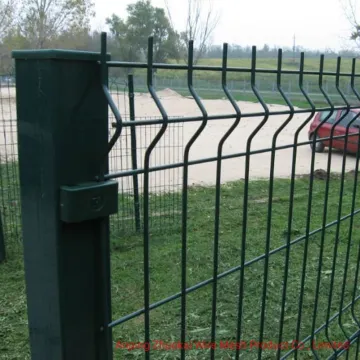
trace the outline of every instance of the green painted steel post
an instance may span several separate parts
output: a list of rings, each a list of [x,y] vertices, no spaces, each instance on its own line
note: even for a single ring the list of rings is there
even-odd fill
[[[107,360],[112,359],[112,341],[111,330],[108,326],[110,317],[109,216],[78,222],[61,221],[60,196],[60,187],[92,182],[98,174],[108,148],[108,105],[102,91],[100,69],[98,53],[51,50],[28,51],[13,51],[16,62],[16,79],[19,157],[22,209],[22,224],[29,327],[32,360]],[[94,207],[94,202],[79,207]]]
[[[139,188],[138,179],[138,175],[134,173],[133,178],[134,200],[135,221],[136,231],[140,231],[141,226],[140,211]],[[134,86],[133,75],[129,73],[128,77],[129,91],[129,102],[130,120],[135,121],[135,113],[134,90]],[[137,171],[137,147],[136,134],[136,130],[135,126],[131,126],[131,149],[132,169]]]
[[[4,236],[3,230],[3,226],[1,212],[0,215],[0,263],[4,261],[6,257],[6,252]]]

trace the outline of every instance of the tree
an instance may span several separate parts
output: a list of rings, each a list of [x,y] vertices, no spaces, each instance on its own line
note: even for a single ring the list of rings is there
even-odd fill
[[[67,32],[74,33],[78,32],[84,29],[90,30],[90,20],[95,14],[93,10],[94,5],[92,0],[27,0],[24,3],[23,12],[19,22],[22,35],[29,39],[32,46],[38,48],[43,48],[56,38]]]
[[[220,19],[220,15],[214,12],[212,0],[208,0],[208,9],[204,8],[205,0],[188,0],[188,6],[185,29],[181,34],[181,39],[185,48],[189,51],[189,41],[193,39],[195,48],[194,55],[194,64],[196,64],[201,57],[203,57],[211,43],[211,37]],[[167,0],[165,2],[169,18],[171,19],[171,13]],[[186,56],[184,61],[187,61]]]
[[[85,29],[72,29],[68,31],[65,31],[51,41],[51,46],[55,48],[60,48],[76,50],[86,51],[90,50],[92,39],[91,35],[86,27]],[[94,50],[99,52],[100,45]],[[100,34],[99,37],[100,39]]]
[[[18,50],[25,49],[31,47],[27,39],[21,35],[19,29],[15,28],[11,28],[7,33],[2,39],[0,46],[0,71],[3,75],[12,72],[13,62],[11,55],[12,50]]]
[[[115,44],[115,49],[111,51],[114,57],[119,57],[125,61],[134,61],[138,60],[137,49],[140,47],[138,43],[131,43],[131,36],[128,32],[128,28],[124,21],[120,17],[115,14],[112,14],[111,17],[106,19],[106,24],[109,25],[110,31],[114,40]]]
[[[350,40],[354,41],[354,42],[359,49],[360,45],[360,25],[357,19],[356,12],[356,0],[340,0],[343,10],[344,14],[348,21],[352,29],[352,31],[350,36]]]
[[[122,19],[117,15],[113,13],[110,17],[106,19],[106,24],[109,25],[110,31],[117,43],[119,54],[122,60],[129,61],[138,61],[147,54],[149,36],[154,36],[154,62],[164,62],[170,58],[179,58],[179,52],[180,38],[176,31],[173,30],[163,8],[152,7],[150,0],[141,0],[127,6],[127,10],[128,16],[126,21]]]
[[[264,44],[262,51],[265,53],[268,53],[270,50],[270,46],[268,44]]]
[[[3,39],[8,33],[10,31],[13,29],[14,22],[15,22],[18,3],[17,0],[0,0],[0,38]]]

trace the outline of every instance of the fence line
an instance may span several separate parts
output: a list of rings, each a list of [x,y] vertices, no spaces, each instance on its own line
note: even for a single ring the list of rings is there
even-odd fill
[[[158,90],[167,88],[180,91],[188,91],[187,81],[185,77],[177,77],[171,78],[159,76],[154,76],[154,85]],[[217,80],[208,80],[194,78],[194,85],[198,91],[213,93],[219,93],[221,90],[221,83]],[[250,80],[228,80],[228,88],[231,92],[240,94],[243,93],[248,94],[253,93]],[[258,79],[256,82],[256,86],[261,93],[271,93],[276,94],[278,93],[276,80],[266,79]],[[282,82],[283,91],[289,95],[299,95],[303,96],[299,88],[297,79],[293,76],[289,79]],[[322,95],[317,82],[315,81],[306,81],[305,79],[303,87],[310,96],[317,96]],[[339,94],[334,83],[330,81],[324,81],[324,89],[329,95],[339,97]],[[144,76],[134,75],[134,85],[143,92],[146,88],[146,80]],[[342,86],[344,93],[349,96],[353,96],[353,94],[350,81],[343,81]],[[109,80],[110,86],[118,86],[123,83],[126,87],[126,80],[122,78],[110,78]]]
[[[282,69],[282,53],[279,49],[277,69],[256,69],[256,47],[252,50],[251,68],[227,68],[227,44],[223,44],[223,66],[211,67],[193,66],[193,42],[189,42],[188,65],[158,64],[153,63],[153,39],[149,37],[147,62],[134,64],[126,62],[105,60],[106,37],[103,33],[102,52],[103,88],[107,92],[107,71],[113,68],[134,68],[146,70],[146,82],[135,82],[137,87],[146,86],[151,94],[150,100],[160,115],[151,122],[136,121],[132,123],[121,118],[122,108],[113,109],[117,117],[117,129],[158,125],[158,130],[148,148],[143,168],[134,171],[110,173],[103,177],[106,181],[136,174],[144,174],[144,229],[140,235],[122,243],[126,268],[113,270],[112,282],[121,294],[131,286],[131,293],[122,297],[121,307],[116,309],[114,318],[109,324],[122,342],[129,341],[142,330],[141,343],[150,344],[160,336],[170,342],[172,338],[179,339],[178,357],[186,359],[187,344],[197,343],[200,333],[209,345],[206,355],[211,359],[231,354],[236,359],[252,355],[249,340],[258,344],[255,351],[259,360],[268,357],[267,339],[276,339],[274,358],[302,357],[299,352],[306,347],[306,357],[336,359],[352,345],[352,354],[358,353],[360,329],[358,320],[359,308],[358,284],[360,247],[359,237],[353,231],[354,219],[359,213],[357,199],[359,154],[359,127],[353,122],[358,121],[360,95],[355,88],[355,59],[351,74],[342,74],[340,57],[335,73],[325,75],[331,77],[335,87],[325,85],[324,56],[320,62],[317,86],[330,111],[315,124],[315,130],[308,129],[316,112],[325,109],[315,105],[304,81],[304,53],[300,62],[296,85],[306,105],[306,109],[296,109],[288,92],[294,93],[294,84],[283,79],[289,71]],[[149,227],[152,198],[149,187],[151,176],[165,169],[182,168],[181,228],[163,236],[154,235]],[[163,166],[156,166],[150,162],[150,155],[168,132],[169,126],[182,122],[193,125],[185,143],[183,160],[177,163],[169,162]],[[257,108],[236,101],[232,87],[238,87],[226,79],[229,72],[246,72],[251,74],[251,93],[257,101]],[[177,99],[177,106],[183,110],[184,118],[170,119],[169,102],[155,93],[154,85],[158,88],[187,89],[198,115],[190,114],[191,103],[184,97]],[[276,74],[276,92],[286,105],[285,110],[271,109],[263,97],[265,86],[261,77],[265,74]],[[191,171],[206,164],[215,165],[209,170],[215,182],[212,187],[189,187]],[[210,109],[211,103],[201,96],[199,90],[220,88],[229,110],[223,112],[219,102]],[[186,84],[178,80],[164,83],[154,70],[187,71]],[[208,83],[194,77],[195,71],[221,72],[221,81]],[[226,160],[236,159],[237,181],[226,183]],[[345,150],[337,159],[339,175],[332,174],[336,148],[350,151],[350,144],[355,145],[353,158],[348,157]],[[349,80],[355,106],[343,90],[340,80],[343,76]],[[158,353],[151,348],[137,352],[146,359],[158,358]],[[278,174],[279,164],[290,171],[290,179],[280,181]],[[352,117],[341,134],[333,134],[337,128],[349,113]],[[266,174],[260,181],[252,181],[252,171],[265,169]],[[323,353],[316,345],[318,338],[330,345]],[[306,176],[298,172],[298,164],[306,160]],[[342,105],[336,106],[331,97],[333,88]],[[219,347],[219,341],[226,344],[226,337],[231,339],[233,347]],[[210,138],[210,145],[207,149],[216,153],[212,156],[201,146]],[[328,146],[328,153],[321,158],[317,154]],[[269,91],[274,92],[274,83],[268,82]],[[190,155],[191,151],[198,152],[196,161]],[[334,341],[344,345],[340,348],[331,345]],[[258,159],[259,154],[267,154],[266,158]],[[143,301],[132,303],[141,296]],[[130,276],[133,286],[126,281]],[[115,82],[109,81],[110,90]],[[318,169],[320,162],[325,170]],[[352,328],[348,332],[345,323]],[[319,151],[317,144],[324,145]],[[329,120],[333,113],[335,121]]]
[[[17,133],[16,96],[13,76],[3,76],[0,86],[0,216],[2,217],[4,250],[1,250],[1,238],[0,242],[0,259],[1,253],[5,254],[5,243],[13,241],[21,241],[21,213],[20,190],[18,168]],[[109,156],[109,164],[111,171],[124,171],[133,169],[135,159],[142,166],[144,153],[149,141],[158,128],[154,126],[150,129],[145,127],[136,129],[136,135],[133,128],[124,130],[123,142],[116,144]],[[180,200],[180,195],[176,193],[180,183],[180,170],[174,169],[155,179],[152,188],[152,193],[169,193],[169,198],[167,202],[155,203],[152,211],[154,215],[153,229],[163,229],[178,223],[178,212]],[[138,215],[142,210],[142,194],[135,195],[134,185],[129,177],[119,180],[119,189],[122,195],[119,204],[120,212],[112,217],[111,227],[119,233],[131,233],[142,228]],[[169,139],[161,145],[154,159],[156,165],[162,165],[168,151],[172,152],[174,159],[179,159],[182,151],[182,123],[173,127],[173,133]],[[125,119],[130,119],[129,95],[127,87],[117,87],[112,90],[112,95],[118,105],[126,107]],[[152,120],[151,116],[135,116],[134,120]],[[111,123],[114,119],[110,113],[109,120],[109,137],[113,131]],[[139,176],[138,190],[142,185],[143,177]],[[134,201],[140,207],[135,211],[133,207]],[[167,186],[166,179],[172,182],[172,186]],[[135,135],[137,144],[133,143]],[[137,202],[134,197],[139,196]]]
[[[228,68],[228,45],[224,44],[222,65],[214,67],[193,66],[194,43],[190,40],[187,65],[154,64],[154,39],[149,37],[147,63],[112,62],[107,52],[106,34],[102,33],[101,53],[65,51],[15,51],[18,101],[19,161],[21,181],[22,219],[28,320],[32,357],[37,358],[107,360],[129,356],[148,359],[169,358],[253,358],[358,358],[360,344],[359,295],[360,241],[356,220],[359,215],[360,95],[356,87],[355,58],[351,73],[341,73],[341,57],[333,74],[324,72],[324,56],[320,58],[320,70],[311,72],[318,77],[318,86],[327,104],[324,108],[314,102],[304,86],[304,54],[301,54],[299,70],[292,70],[290,75],[297,76],[305,108],[296,108],[284,88],[289,70],[283,70],[283,56],[279,49],[277,69],[257,69],[257,51],[253,46],[250,68]],[[186,70],[189,98],[167,91],[155,92],[155,69]],[[221,74],[221,89],[225,100],[210,101],[202,98],[195,87],[195,71],[211,71]],[[130,67],[141,69],[146,75],[147,95],[131,96],[141,88],[128,77],[130,91],[122,85],[108,84],[109,69]],[[227,75],[236,72],[249,73],[254,103],[238,102],[228,86]],[[276,75],[276,89],[286,106],[271,106],[256,86],[264,74]],[[325,89],[324,75],[332,79],[342,103],[337,107]],[[155,218],[164,223],[169,212],[181,220],[163,231],[154,232]],[[355,105],[342,90],[341,77],[350,79]],[[118,210],[122,221],[127,211],[132,218],[130,235],[114,215]],[[113,115],[108,125],[109,107]],[[178,138],[184,129],[184,141]]]

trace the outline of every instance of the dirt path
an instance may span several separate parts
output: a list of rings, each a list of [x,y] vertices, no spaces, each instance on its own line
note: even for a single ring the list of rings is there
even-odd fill
[[[151,166],[179,163],[183,162],[184,149],[202,122],[186,122],[178,124],[169,125],[167,130],[151,154],[150,161]],[[17,146],[15,89],[7,89],[6,93],[0,93],[3,100],[1,104],[0,140],[1,161],[9,161],[17,157]],[[213,157],[217,156],[219,142],[234,122],[235,118],[227,120],[210,120],[203,131],[190,149],[189,161]],[[245,152],[249,137],[264,117],[243,117],[238,126],[226,141],[223,148],[223,155],[239,154]],[[201,114],[194,100],[180,95],[169,89],[157,92],[165,109],[170,117],[180,117],[197,116]],[[130,128],[126,127],[123,132],[120,139],[110,154],[110,172],[132,169],[131,154]],[[275,132],[287,120],[287,116],[280,115],[270,117],[253,139],[250,150],[259,150],[271,147]],[[178,188],[182,182],[182,167],[173,169],[151,173],[149,186],[170,191]],[[189,184],[214,184],[216,179],[216,160],[202,164],[193,165],[189,167]],[[143,169],[145,151],[160,129],[161,125],[136,126],[138,154],[138,167]],[[245,175],[245,156],[241,156],[222,161],[222,182],[242,179]],[[269,151],[251,156],[250,175],[252,179],[269,177],[270,169],[271,153]],[[150,94],[136,94],[135,103],[136,118],[145,118],[161,117]],[[296,131],[307,118],[308,114],[300,114],[294,116],[287,126],[280,132],[276,142],[276,146],[289,145],[294,142],[294,135]],[[291,173],[293,150],[289,148],[276,151],[274,177],[289,177]],[[311,149],[309,145],[298,146],[296,162],[296,175],[309,174],[310,168]],[[234,110],[228,100],[202,100],[209,115],[234,114]],[[129,112],[127,94],[112,94],[122,115],[126,116]],[[237,102],[243,114],[254,112],[263,112],[260,104],[245,102]],[[340,172],[344,154],[334,151],[332,157],[331,168],[333,172]],[[315,156],[315,169],[327,169],[328,151]],[[128,177],[120,181],[120,191],[128,191],[132,186],[132,179]],[[354,170],[356,161],[355,156],[346,155],[346,171]],[[308,124],[299,134],[299,142],[307,141]],[[287,109],[286,107],[278,105],[268,105],[271,111]],[[142,187],[143,176],[139,176],[140,187]]]
[[[181,144],[186,145],[202,122],[185,122],[182,127],[169,126],[165,134],[152,153],[151,158],[151,166],[170,164],[183,161],[183,149]],[[204,130],[190,149],[190,161],[205,158],[216,157],[220,140],[232,125],[236,119],[214,120],[208,122]],[[263,119],[263,117],[242,118],[238,126],[226,141],[223,148],[223,155],[229,155],[244,152],[250,135]],[[171,90],[165,90],[158,93],[164,107],[170,116],[192,116],[201,114],[194,100],[182,96]],[[287,120],[287,116],[279,115],[270,117],[253,139],[250,150],[259,150],[271,147],[275,132]],[[189,171],[189,184],[214,184],[216,177],[216,161],[190,166]],[[222,161],[222,182],[237,180],[243,178],[245,174],[245,156]],[[268,178],[270,173],[271,152],[251,155],[250,178]],[[289,145],[294,142],[294,134],[307,118],[308,114],[300,114],[294,116],[287,126],[277,136],[276,146]],[[293,150],[289,148],[276,151],[274,176],[279,177],[289,177],[291,173]],[[160,115],[152,99],[146,94],[136,94],[136,117],[159,117]],[[142,139],[141,150],[138,156],[139,167],[143,167],[144,155],[145,150],[161,127],[152,125],[137,128],[137,137]],[[160,171],[151,174],[150,180],[152,184],[176,184],[181,183],[182,169],[175,170]],[[311,149],[309,145],[298,146],[296,162],[296,175],[308,174],[310,170]],[[202,100],[209,115],[230,114],[235,113],[228,100]],[[254,112],[262,112],[261,105],[247,102],[237,102],[243,114]],[[116,151],[129,154],[129,128],[124,131]],[[335,172],[341,172],[343,154],[333,150],[331,170]],[[315,161],[315,169],[327,169],[328,153],[325,149],[324,153],[316,154]],[[114,97],[118,102],[120,110],[124,115],[126,95],[121,94]],[[355,156],[346,155],[346,169],[351,170],[355,168]],[[308,124],[299,134],[299,142],[307,141]],[[288,108],[278,105],[269,105],[270,111],[283,110]],[[111,166],[113,171],[121,169],[120,161],[114,161]],[[164,155],[164,146],[180,147],[167,149]]]

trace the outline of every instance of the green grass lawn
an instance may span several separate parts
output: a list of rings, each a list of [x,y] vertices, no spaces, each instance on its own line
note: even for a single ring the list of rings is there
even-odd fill
[[[277,58],[263,58],[257,57],[257,68],[270,69],[277,69]],[[239,59],[229,58],[228,61],[228,67],[251,67],[251,57],[248,58],[237,58]],[[306,58],[306,52],[305,54],[305,65],[304,69],[310,71],[318,71],[320,64],[320,56],[317,58]],[[300,59],[283,59],[282,63],[284,69],[293,70],[299,70],[299,65]],[[327,59],[325,56],[324,71],[335,71],[337,64],[337,59],[333,58]],[[222,59],[209,59],[200,59],[198,65],[221,66],[222,62]],[[352,64],[352,59],[348,58],[342,58],[342,71],[346,72],[350,72]]]
[[[286,241],[300,239],[297,243],[292,245],[289,255],[288,288],[285,305],[283,341],[291,341],[295,338],[299,307],[301,277],[306,241],[309,246],[305,255],[307,262],[304,287],[300,341],[311,333],[314,308],[314,301],[319,262],[321,231],[314,233],[306,239],[302,238],[306,231],[310,179],[307,175],[296,179],[292,225],[289,232],[288,225],[290,181],[285,179],[275,179],[270,227],[267,222],[269,181],[265,180],[251,181],[249,189],[246,248],[241,248],[241,233],[244,225],[243,216],[244,182],[240,181],[224,184],[221,189],[219,255],[219,274],[239,265],[241,253],[245,250],[246,266],[244,271],[243,316],[242,332],[244,341],[258,340],[259,334],[264,271],[268,273],[264,335],[264,341],[278,342],[279,322],[282,302]],[[325,324],[329,300],[330,280],[334,274],[334,284],[330,307],[330,316],[335,314],[352,301],[357,258],[360,241],[360,222],[355,214],[352,232],[350,237],[350,218],[341,221],[337,230],[336,222],[325,230],[319,299],[315,328]],[[27,359],[29,352],[27,332],[26,304],[21,246],[15,241],[8,241],[8,260],[0,266],[0,359]],[[111,243],[112,281],[112,308],[114,320],[143,308],[143,236],[134,234],[126,235],[116,231],[115,216],[112,220]],[[188,230],[187,265],[188,287],[212,278],[215,204],[215,187],[196,187],[189,188],[188,199]],[[150,280],[151,284],[150,301],[154,303],[179,292],[181,284],[181,224],[180,219],[171,226],[160,231],[154,226],[150,231]],[[217,311],[217,341],[235,341],[238,313],[240,270],[222,278],[218,282]],[[187,341],[210,341],[212,297],[212,283],[187,294]],[[174,343],[180,339],[180,299],[179,298],[150,311],[151,339]],[[314,179],[309,231],[313,232],[321,227],[324,208],[325,180]],[[140,315],[114,328],[114,344],[118,341],[143,341],[144,317]],[[330,184],[327,225],[338,218],[340,177],[332,174]],[[354,187],[354,173],[348,173],[345,178],[340,217],[350,214]],[[353,320],[349,309],[342,314],[341,323],[348,337],[359,328]],[[343,342],[345,338],[337,317],[329,326],[329,336],[332,341]],[[129,351],[122,349],[114,349],[114,359],[142,359],[144,354],[139,350]],[[209,359],[209,350],[192,349],[186,352],[188,359]],[[178,359],[179,352],[163,351],[152,351],[152,359]],[[270,228],[270,250],[283,249],[270,255],[267,270],[264,259],[267,232]],[[216,359],[232,359],[235,351],[227,349],[216,349]],[[243,352],[242,359],[256,359],[257,349],[248,349]],[[299,359],[312,359],[306,342],[305,349],[299,352]],[[272,350],[263,351],[263,359],[275,359],[276,352]],[[151,196],[150,202],[165,201],[167,195]],[[318,351],[319,358],[324,359],[332,353],[325,349]],[[327,341],[323,329],[316,337],[316,342]],[[344,280],[347,251],[349,255],[347,276]],[[335,243],[337,247],[335,267],[332,267]],[[360,315],[360,309],[358,301],[354,307],[355,314]],[[355,358],[356,345],[351,350],[349,359]],[[355,209],[359,209],[359,201],[356,200]],[[341,298],[343,284],[345,294]],[[359,294],[359,284],[355,296]]]
[[[188,226],[188,287],[212,277],[214,224],[214,188],[193,187],[189,193]],[[143,307],[143,267],[142,236],[123,237],[117,239],[112,239],[114,249],[112,256],[113,282],[113,310],[115,318],[128,314]],[[161,234],[155,233],[150,237],[151,299],[152,303],[179,292],[181,277],[181,233],[180,228]],[[243,196],[243,182],[235,182],[223,186],[221,197],[220,255],[219,274],[240,264]],[[268,194],[268,181],[255,181],[250,184],[247,232],[246,261],[250,261],[264,254],[267,228]],[[243,338],[249,342],[259,337],[260,314],[263,289],[264,259],[245,267],[245,277]],[[277,342],[282,296],[285,251],[283,250],[269,257],[266,317],[264,339]],[[218,281],[218,318],[217,322],[218,340],[235,340],[239,294],[239,271]],[[209,285],[188,295],[188,305],[187,324],[189,341],[210,341],[212,285]],[[304,254],[304,241],[300,241],[291,247],[289,273],[284,328],[284,339],[290,340],[295,338],[301,275]],[[301,340],[311,333],[311,323],[319,259],[321,232],[309,237],[303,311],[300,335]],[[288,232],[287,223],[289,203],[289,180],[276,180],[274,189],[270,249],[275,249],[285,244]],[[167,341],[178,341],[180,334],[180,299],[151,311],[152,338]],[[336,225],[325,230],[325,240],[316,328],[322,325],[326,319],[334,247],[336,236]],[[336,313],[340,305],[346,252],[349,241],[349,219],[340,222],[334,287],[330,314]],[[291,240],[297,239],[305,233],[310,178],[304,177],[296,180],[293,223],[290,233]],[[325,181],[315,179],[311,212],[310,232],[320,228],[322,223]],[[114,339],[123,341],[143,341],[143,317],[139,316],[115,328]],[[359,237],[359,225],[355,219],[350,248],[349,272],[347,277],[343,305],[351,301]],[[330,191],[327,224],[337,219],[340,180],[335,176],[330,183]],[[345,177],[342,216],[350,214],[354,177],[350,174]],[[342,322],[349,335],[357,330],[348,311],[342,316]],[[343,341],[344,336],[335,320],[329,331],[332,340]],[[194,349],[187,354],[191,359],[208,358],[208,352]],[[217,353],[218,359],[231,359],[231,351],[222,350]],[[257,353],[248,349],[243,358],[254,359]],[[132,358],[141,358],[141,351],[134,351],[128,355]],[[302,359],[311,358],[309,352],[303,351],[299,354]],[[316,337],[316,341],[326,341],[323,331]],[[115,358],[121,358],[125,350],[117,349]],[[268,351],[265,358],[275,358],[275,351]],[[166,354],[154,351],[153,356],[158,359]],[[324,357],[330,353],[323,349],[319,354]],[[354,311],[360,312],[357,304]]]
[[[256,65],[257,69],[277,69],[277,58],[257,58]],[[307,58],[305,53],[304,71],[319,71],[320,63],[320,56],[317,58]],[[251,68],[251,58],[250,58],[228,59],[228,67]],[[283,59],[282,64],[282,68],[288,70],[299,70],[300,63],[300,59]],[[194,76],[203,79],[217,79],[219,76],[217,72],[201,70],[203,71],[195,71]],[[197,65],[214,66],[222,66],[222,58],[213,59],[200,59]],[[325,56],[324,71],[328,71],[335,72],[337,65],[337,59],[332,58],[327,60]],[[341,62],[341,72],[350,73],[352,66],[352,59],[347,58],[343,58]],[[229,71],[228,76],[229,81],[238,79],[249,78],[249,74],[237,74]],[[174,76],[174,70],[161,70],[161,76],[168,77]],[[266,78],[266,75],[262,74],[258,74],[257,77]],[[184,64],[184,61],[180,61],[181,64]],[[175,61],[171,61],[171,63],[176,63]],[[357,70],[359,66],[357,63]]]
[[[256,67],[259,69],[277,69],[277,58],[257,58]],[[236,59],[232,58],[228,58],[228,67],[251,68],[251,55],[247,58],[240,58]],[[317,58],[307,58],[305,53],[304,71],[319,71],[320,61],[320,56]],[[288,70],[299,70],[300,59],[283,59],[282,64],[282,68]],[[217,79],[220,73],[212,71],[200,70],[202,71],[195,71],[194,76],[203,79]],[[200,59],[196,65],[215,66],[222,66],[222,58],[215,58],[211,59],[207,58],[205,59]],[[337,65],[337,59],[333,58],[327,59],[325,56],[324,71],[328,71],[335,72]],[[352,64],[352,59],[348,58],[342,58],[341,65],[341,72],[347,73],[351,72]],[[169,77],[173,77],[178,73],[173,70],[159,70],[160,76]],[[236,74],[229,71],[228,78],[229,80],[244,77],[249,78],[248,74]],[[178,64],[186,64],[182,59],[178,62],[174,60],[170,60],[169,63]],[[145,73],[145,71],[141,69],[137,69],[135,73],[139,74],[141,73]],[[180,70],[178,74],[183,73]],[[359,65],[357,63],[357,70]]]
[[[211,90],[218,84],[219,90],[221,90],[221,72],[210,70],[194,70],[193,75],[194,81],[194,85],[198,87],[205,86]],[[170,79],[175,84],[179,83],[186,84],[187,74],[187,70],[157,69],[156,76],[157,79],[166,83],[168,88]],[[242,90],[244,81],[250,83],[250,72],[239,72],[227,71],[227,79],[229,86],[234,82],[234,87]],[[276,83],[276,74],[271,74],[256,72],[256,82],[259,86],[259,90],[273,90],[273,83]],[[301,93],[298,88],[299,76],[291,74],[283,74],[281,80],[285,92],[289,89],[289,81],[291,84],[291,91]],[[319,76],[306,74],[304,77],[304,83],[305,89],[311,93],[318,92]],[[277,59],[273,58],[258,58],[256,64],[256,69],[277,70]],[[251,58],[228,59],[228,67],[251,69]],[[320,55],[319,58],[305,58],[304,69],[306,71],[318,72],[320,68]],[[300,65],[300,59],[283,59],[282,66],[282,70],[290,70],[299,71]],[[335,86],[335,76],[323,75],[323,86],[330,93],[337,93]],[[222,59],[218,58],[216,59],[200,59],[197,65],[222,67]],[[324,67],[324,72],[336,72],[337,64],[337,59],[331,58],[330,60],[325,58]],[[351,73],[352,65],[352,59],[348,58],[342,58],[340,73]],[[131,69],[137,79],[145,84],[146,74],[146,69]],[[118,68],[110,68],[109,77],[122,77],[124,81],[124,72]],[[350,78],[349,76],[340,76],[340,87],[344,90],[348,89]],[[182,61],[179,62],[170,59],[170,63],[186,64]],[[359,85],[359,78],[355,77],[355,85]],[[359,60],[356,65],[356,74],[358,74],[359,64]],[[312,85],[308,88],[307,83]],[[251,90],[248,84],[247,89]],[[209,82],[208,86],[205,82]]]

